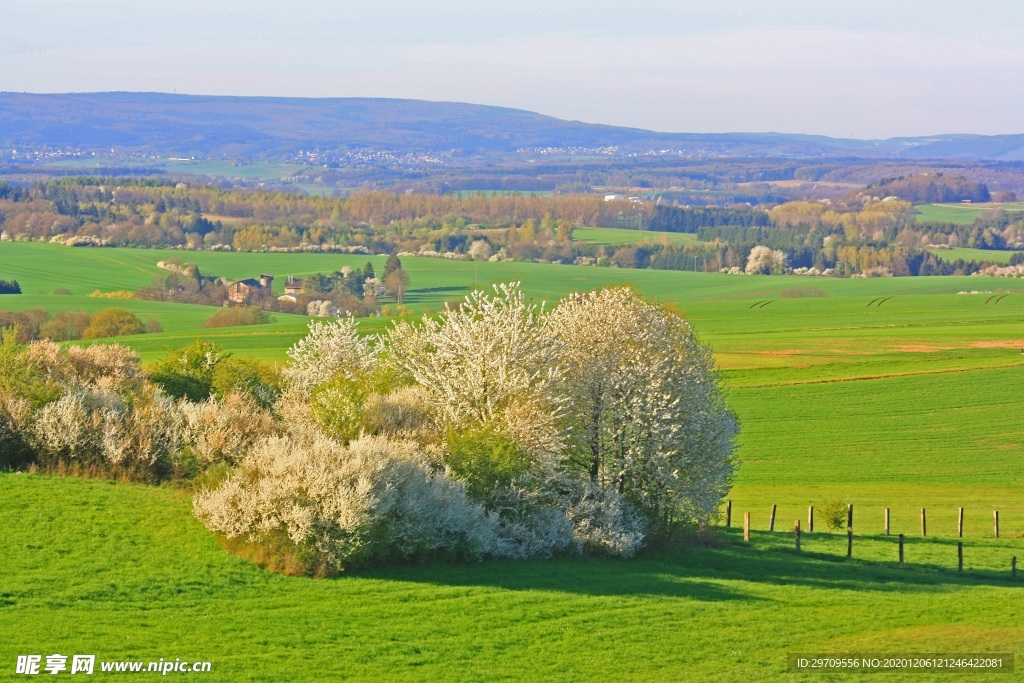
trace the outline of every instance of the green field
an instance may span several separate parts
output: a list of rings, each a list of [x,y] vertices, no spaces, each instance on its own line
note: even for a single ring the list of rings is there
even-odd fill
[[[805,534],[802,557],[791,550],[791,534],[755,533],[749,548],[733,533],[723,533],[723,546],[623,561],[584,559],[397,568],[332,580],[290,578],[264,572],[221,550],[191,514],[187,494],[169,489],[32,475],[0,474],[0,503],[10,520],[0,538],[5,560],[0,595],[4,629],[0,660],[11,672],[17,654],[91,653],[100,659],[212,661],[208,676],[174,674],[175,680],[291,681],[296,680],[506,680],[511,681],[664,680],[767,681],[784,678],[787,652],[962,652],[1019,650],[1023,632],[1019,619],[1020,588],[983,565],[1006,551],[994,542],[972,542],[966,556],[967,577],[955,575],[955,543],[911,538],[907,546],[908,569],[896,568],[893,538],[858,539],[855,561],[838,561],[846,539],[839,534]]]
[[[949,203],[920,205],[916,207],[917,211],[915,218],[916,222],[937,222],[970,225],[980,213],[1000,208],[1006,211],[1024,211],[1024,201],[1000,204],[989,203],[977,204]]]
[[[21,652],[95,651],[103,658],[209,658],[227,679],[275,680],[319,678],[506,680],[775,680],[784,675],[786,652],[1024,652],[1020,585],[1009,583],[1010,556],[1024,557],[1024,289],[1012,280],[974,277],[844,279],[754,276],[403,258],[413,282],[407,301],[418,313],[492,282],[521,279],[529,296],[550,302],[573,290],[630,281],[646,294],[676,303],[716,354],[731,405],[741,421],[732,529],[721,531],[722,545],[626,561],[586,559],[405,568],[321,581],[269,575],[223,552],[190,514],[187,493],[168,489],[13,474],[0,476],[0,504],[14,522],[0,536],[6,562],[0,573],[0,613],[8,627],[3,659]],[[194,326],[215,309],[84,297],[95,288],[134,289],[156,275],[154,263],[172,252],[94,249],[3,243],[0,247],[0,278],[17,277],[28,294],[2,298],[0,308],[130,305],[161,320],[167,332],[124,339],[150,359],[200,333]],[[267,271],[279,277],[365,264],[366,256],[173,252],[210,273],[239,278]],[[218,343],[237,353],[278,360],[303,328],[303,317],[281,315],[272,326],[214,330]],[[793,552],[792,522],[835,498],[856,506],[855,560],[845,562],[845,533],[805,534],[802,554]],[[884,508],[891,508],[892,534],[907,533],[907,568],[896,567],[895,539],[881,535]],[[965,507],[965,577],[956,574],[956,508]],[[753,543],[743,545],[736,528],[744,512],[752,512]],[[783,298],[783,290],[814,285],[825,297]],[[992,539],[993,509],[999,509],[1002,538]],[[920,508],[928,508],[928,538],[919,533]],[[55,287],[70,287],[77,297],[48,296]],[[771,505],[777,505],[776,533],[767,532]],[[379,330],[388,320],[375,317],[366,327]]]
[[[1008,264],[1011,256],[1017,252],[1010,250],[997,250],[966,248],[953,248],[949,249],[939,249],[929,250],[941,260],[948,261],[955,261],[959,259],[967,261],[989,261],[1004,264]]]
[[[697,242],[696,234],[682,233],[631,230],[610,228],[587,228],[576,228],[572,234],[573,241],[606,245],[629,244],[644,242],[654,242],[659,243],[665,240],[674,244],[686,242]]]

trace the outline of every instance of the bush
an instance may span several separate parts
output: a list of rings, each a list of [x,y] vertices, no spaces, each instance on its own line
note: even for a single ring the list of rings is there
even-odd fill
[[[371,394],[365,405],[364,426],[368,433],[406,438],[424,442],[432,441],[430,433],[430,413],[429,396],[418,386],[404,386],[386,394]]]
[[[645,543],[645,529],[641,517],[634,512],[626,500],[620,495],[593,485],[585,485],[575,500],[568,507],[568,515],[573,524],[573,536],[583,551],[593,554],[621,557],[633,557]]]
[[[181,402],[177,405],[183,417],[183,442],[196,457],[201,470],[208,464],[223,462],[235,463],[242,459],[255,442],[281,433],[281,426],[270,413],[262,409],[242,393],[229,393],[220,400],[212,397],[200,403]]]
[[[827,296],[826,292],[821,287],[807,286],[788,288],[780,291],[780,298],[818,298]]]
[[[35,368],[36,372],[65,387],[76,387],[84,385],[102,386],[123,395],[138,389],[143,378],[138,354],[127,346],[116,344],[95,344],[88,346],[63,346],[49,341],[40,341],[28,345],[25,349],[25,358]]]
[[[223,398],[234,392],[243,394],[260,407],[266,409],[272,408],[280,393],[278,377],[274,369],[252,359],[224,357],[214,367],[210,377],[210,388],[214,397]]]
[[[35,454],[27,438],[31,413],[31,403],[26,399],[2,395],[0,399],[0,469],[11,469],[28,465],[33,461]]]
[[[95,290],[87,296],[97,298],[122,299],[129,300],[138,298],[134,293],[126,290],[119,290],[107,292],[103,292],[99,290]]]
[[[364,407],[370,394],[360,380],[340,375],[314,390],[310,400],[311,408],[314,421],[326,434],[344,443],[356,438],[364,427]]]
[[[61,311],[56,313],[52,319],[39,326],[39,337],[55,341],[65,341],[81,339],[90,322],[89,314],[82,312],[73,312]]]
[[[474,500],[483,500],[497,488],[510,486],[514,480],[526,474],[535,461],[530,454],[489,423],[450,432],[445,439],[446,453],[444,457],[445,463],[451,468],[453,475],[465,482],[467,491]]]
[[[821,516],[828,528],[833,531],[843,529],[846,523],[848,507],[846,503],[840,499],[836,499],[822,504],[820,508]]]
[[[19,312],[7,311],[0,311],[0,328],[11,328],[20,343],[24,343],[38,339],[40,334],[40,329],[50,318],[49,313],[40,308],[31,308]]]
[[[201,326],[206,329],[271,323],[275,318],[266,311],[255,307],[247,308],[229,308],[219,311],[205,321]]]
[[[82,338],[87,339],[121,336],[140,334],[145,331],[145,326],[138,316],[131,312],[120,308],[109,308],[98,312],[93,315],[87,328],[83,331]]]
[[[216,489],[204,491],[195,498],[195,512],[211,530],[224,534],[229,539],[264,540],[292,550],[306,573],[334,574],[368,564],[399,560],[442,558],[465,559],[495,554],[498,547],[495,518],[468,500],[464,488],[436,467],[431,458],[415,443],[367,436],[345,446],[324,436],[310,432],[264,440],[242,461],[237,471]]]
[[[151,380],[160,385],[165,392],[176,398],[185,398],[193,402],[205,401],[212,394],[214,372],[225,356],[212,342],[195,339],[189,346],[170,350],[166,359],[156,364],[150,375]]]

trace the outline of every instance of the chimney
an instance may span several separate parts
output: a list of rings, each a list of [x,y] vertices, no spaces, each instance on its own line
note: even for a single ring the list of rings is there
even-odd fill
[[[273,279],[273,275],[264,274],[260,274],[260,281],[261,287],[269,289],[271,285]]]

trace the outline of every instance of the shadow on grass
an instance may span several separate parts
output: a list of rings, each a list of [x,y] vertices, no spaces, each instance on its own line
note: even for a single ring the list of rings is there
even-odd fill
[[[748,600],[767,600],[743,589],[744,584],[804,587],[883,593],[940,592],[954,587],[978,585],[1012,586],[1024,584],[992,572],[979,571],[960,574],[936,565],[917,564],[899,568],[898,563],[875,562],[831,554],[808,552],[779,547],[756,547],[758,533],[753,533],[755,544],[749,545],[742,542],[740,534],[724,532],[721,547],[691,549],[669,553],[652,553],[629,560],[581,557],[516,562],[496,561],[468,564],[444,564],[377,569],[362,574],[370,578],[428,583],[446,586],[483,586],[514,590],[536,590],[600,596],[650,596],[681,597],[705,601]]]
[[[462,286],[445,286],[441,287],[408,289],[403,296],[403,303],[419,303],[431,300],[438,294],[458,294],[460,298],[469,292],[471,288]]]

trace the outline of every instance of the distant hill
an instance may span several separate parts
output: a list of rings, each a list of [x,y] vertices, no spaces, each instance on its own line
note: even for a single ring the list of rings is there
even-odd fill
[[[202,96],[143,93],[26,94],[0,92],[0,148],[14,147],[136,151],[168,156],[287,158],[302,150],[346,151],[377,150],[395,153],[433,153],[471,156],[505,154],[526,148],[617,148],[622,153],[672,149],[693,157],[809,158],[834,157],[933,159],[1024,160],[1024,135],[983,136],[955,135],[868,141],[804,135],[765,133],[694,134],[668,133],[563,120],[523,110],[470,104],[394,99],[350,98],[312,99],[300,98]]]

